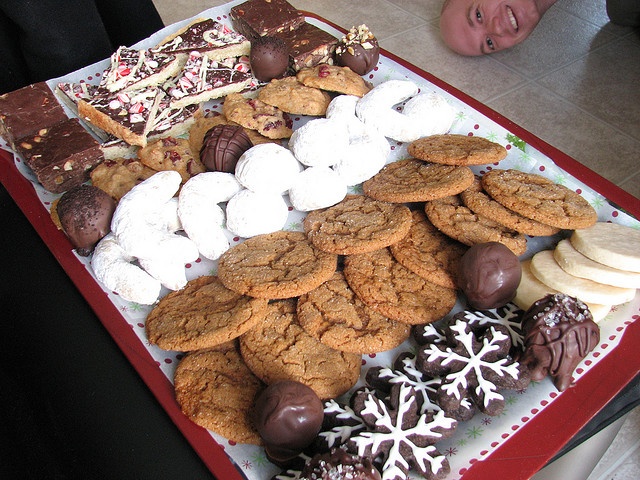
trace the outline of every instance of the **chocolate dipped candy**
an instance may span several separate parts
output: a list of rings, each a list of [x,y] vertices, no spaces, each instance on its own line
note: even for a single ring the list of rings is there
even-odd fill
[[[285,380],[270,385],[256,398],[254,423],[265,445],[265,450],[270,460],[277,464],[283,465],[293,459],[315,439],[321,428],[324,416],[324,408],[322,402],[313,390],[300,382]]]
[[[357,27],[352,27],[348,33],[343,37],[336,47],[335,56],[336,64],[348,67],[359,75],[364,75],[372,71],[375,67],[379,59],[380,48],[377,39],[370,31],[367,26],[363,24]]]
[[[251,70],[255,78],[263,82],[268,82],[275,78],[281,78],[287,71],[289,64],[289,50],[284,40],[275,37],[263,36],[252,41],[250,54],[249,57]]]
[[[110,223],[117,204],[112,197],[97,187],[83,184],[73,188],[65,193],[60,199],[57,205],[57,213],[63,230],[70,240],[79,255],[88,256],[92,251],[97,242],[110,232]]]
[[[547,375],[551,376],[554,384],[559,391],[563,391],[572,385],[572,374],[576,367],[598,344],[600,337],[599,327],[594,321],[589,309],[581,300],[562,293],[548,295],[537,301],[524,313],[522,321],[525,350],[520,362],[530,368],[532,381],[540,381]]]
[[[513,299],[520,281],[522,273],[520,261],[516,255],[506,246],[498,242],[487,242],[471,246],[461,258],[459,266],[459,280],[460,288],[464,293],[470,306],[480,310],[496,308],[504,305]]]
[[[381,476],[379,472],[372,463],[370,459],[352,454],[341,448],[334,448],[329,452],[321,454],[317,454],[308,461],[302,471],[299,480],[332,480],[339,479],[362,480],[380,480]]]
[[[205,167],[209,171],[217,171],[229,173],[234,173],[237,162],[244,152],[253,146],[247,134],[242,127],[233,125],[216,125],[205,133],[203,141],[203,145],[200,152],[200,158]]]

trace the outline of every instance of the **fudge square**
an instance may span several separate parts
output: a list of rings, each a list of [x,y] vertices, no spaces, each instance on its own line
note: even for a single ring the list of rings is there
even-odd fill
[[[303,14],[285,0],[249,0],[231,8],[230,15],[233,27],[240,33],[250,40],[255,39],[260,36],[273,36],[278,33],[295,30],[306,21]]]
[[[338,39],[316,26],[306,22],[294,30],[284,32],[274,35],[285,41],[289,49],[290,63],[290,67],[295,71],[325,63],[329,64],[333,64],[333,59]]]
[[[98,142],[85,130],[77,119],[72,118],[48,127],[44,127],[34,134],[22,138],[16,141],[16,152],[21,155],[25,162],[33,171],[44,188],[53,193],[61,193],[88,180],[90,171],[103,160],[103,155]]]
[[[53,92],[45,82],[39,82],[2,95],[0,95],[0,134],[14,150],[17,139],[32,135],[42,128],[67,120],[67,116],[63,108],[56,98]]]

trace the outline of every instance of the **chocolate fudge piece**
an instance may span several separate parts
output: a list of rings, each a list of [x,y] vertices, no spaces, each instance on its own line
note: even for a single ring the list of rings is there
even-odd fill
[[[230,16],[233,27],[239,32],[250,40],[262,36],[273,36],[278,33],[295,30],[305,22],[303,14],[285,0],[249,0],[230,9]]]
[[[53,193],[61,193],[88,180],[90,170],[104,159],[98,142],[83,128],[76,118],[66,120],[49,127],[44,127],[34,134],[16,140],[16,152],[22,156],[26,164],[32,169],[40,183],[49,191]]]
[[[63,108],[52,91],[45,82],[39,82],[2,95],[0,95],[0,134],[15,151],[15,140],[34,134],[42,128],[50,126],[63,121],[68,118]]]
[[[279,33],[276,37],[283,39],[289,48],[290,62],[290,68],[295,71],[308,67],[313,67],[319,64],[333,64],[334,53],[338,42],[338,39],[314,25],[306,22],[295,30]]]

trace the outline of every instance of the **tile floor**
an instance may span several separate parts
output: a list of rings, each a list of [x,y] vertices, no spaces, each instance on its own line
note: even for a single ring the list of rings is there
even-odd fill
[[[616,26],[608,21],[603,0],[560,0],[548,11],[538,27],[526,42],[510,50],[480,58],[461,57],[447,50],[439,38],[438,19],[442,0],[289,0],[297,8],[313,12],[346,29],[365,22],[376,35],[382,47],[436,76],[480,101],[590,168],[640,200],[640,29]],[[640,471],[640,408],[629,414],[611,445],[591,474],[588,480],[635,479]],[[226,3],[225,0],[154,0],[166,25],[195,15],[205,9]]]

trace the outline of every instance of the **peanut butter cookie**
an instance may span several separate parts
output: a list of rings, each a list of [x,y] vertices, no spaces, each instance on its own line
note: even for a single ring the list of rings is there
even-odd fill
[[[525,236],[494,221],[487,217],[475,213],[462,204],[460,197],[455,195],[425,203],[425,212],[428,218],[435,227],[443,233],[468,246],[493,241],[502,243],[519,256],[526,252],[527,241]]]
[[[349,285],[362,301],[378,312],[394,320],[413,325],[430,323],[441,319],[454,307],[457,298],[455,289],[448,289],[430,282],[410,271],[395,260],[387,247],[366,254],[350,255],[345,258],[344,275]]]
[[[271,302],[265,321],[240,337],[240,351],[246,363],[256,376],[269,385],[282,380],[291,380],[300,382],[312,388],[321,399],[335,398],[349,390],[358,380],[361,367],[361,355],[335,350],[321,343],[306,332],[297,321],[295,298]]]
[[[245,296],[228,289],[214,276],[203,276],[190,281],[182,290],[174,291],[162,298],[149,314],[146,320],[146,331],[149,342],[167,350],[188,351],[209,348],[236,338],[262,320],[266,314],[267,300]]]
[[[273,299],[291,298],[309,292],[330,278],[337,268],[337,255],[320,250],[312,245],[303,232],[279,231],[274,233],[255,236],[229,249],[220,257],[218,265],[218,276],[226,287],[238,293],[260,298]]]
[[[412,211],[413,219],[411,228],[405,238],[390,246],[390,250],[397,261],[402,265],[423,278],[435,284],[452,289],[458,288],[457,275],[460,259],[467,250],[467,246],[440,232],[426,217],[423,211]]]
[[[494,169],[482,176],[482,187],[492,198],[511,210],[542,223],[562,229],[577,229],[590,227],[597,222],[597,213],[587,200],[574,191],[547,178],[537,174],[527,173],[512,169],[508,170]]]
[[[409,325],[389,319],[366,305],[358,298],[349,286],[341,272],[336,272],[333,277],[317,288],[299,298],[297,308],[299,322],[306,332],[322,343],[336,350],[361,354],[377,353],[395,348],[407,339],[410,333]]]
[[[377,174],[363,183],[363,192],[368,196],[379,200],[398,203],[413,202],[422,202],[460,193],[472,184],[474,175],[470,168],[430,163],[415,159],[405,159],[388,164]]]
[[[309,87],[314,87],[323,90],[362,97],[372,89],[372,86],[359,75],[354,72],[348,67],[342,67],[335,65],[322,64],[311,68],[305,68],[299,71],[296,76],[301,83]]]
[[[297,115],[320,116],[324,116],[328,106],[331,101],[331,97],[328,93],[317,88],[309,87],[301,83],[294,77],[286,77],[281,79],[273,79],[261,89],[258,95],[258,99],[287,113]]]
[[[176,369],[174,380],[176,399],[183,413],[196,424],[213,431],[234,442],[259,445],[263,443],[253,424],[251,417],[255,398],[265,386],[250,370],[245,364],[234,341],[216,348],[196,351],[185,356],[179,363]]]
[[[388,246],[402,239],[408,232],[411,225],[411,213],[407,206],[379,201],[362,195],[349,195],[341,202],[326,209],[313,211],[308,214],[303,223],[304,229],[312,243],[318,248],[325,251],[345,255],[368,252]]]
[[[451,165],[481,165],[499,162],[507,156],[506,147],[482,137],[453,134],[440,134],[421,138],[412,142],[408,147],[408,153],[416,158],[430,162]]]
[[[289,138],[292,134],[292,121],[288,114],[271,105],[269,105],[256,98],[246,98],[240,94],[237,93],[226,96],[223,105],[223,113],[226,118],[246,128],[255,130],[262,135],[271,139],[278,139]]]

